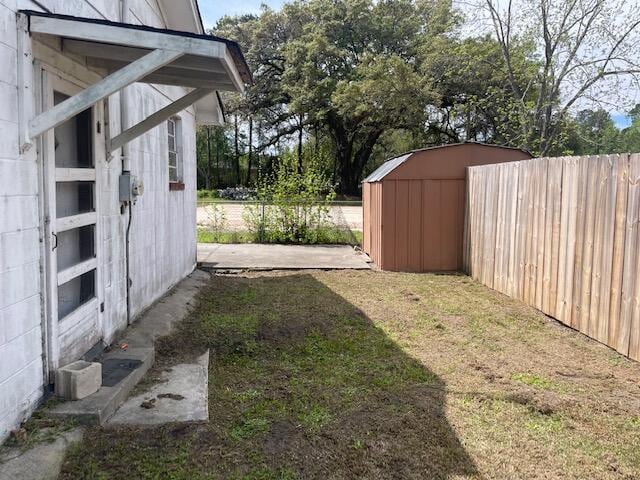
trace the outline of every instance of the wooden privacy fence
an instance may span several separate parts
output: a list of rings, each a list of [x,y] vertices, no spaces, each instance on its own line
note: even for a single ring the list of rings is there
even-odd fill
[[[518,162],[472,167],[468,171],[467,200],[464,261],[466,270],[473,278],[494,289],[521,300],[566,324],[636,360],[640,359],[640,154],[581,157],[540,158]]]

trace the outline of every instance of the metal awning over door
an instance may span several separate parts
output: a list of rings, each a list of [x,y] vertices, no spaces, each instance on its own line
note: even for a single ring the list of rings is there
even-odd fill
[[[25,118],[21,125],[23,142],[29,143],[35,138],[132,83],[139,82],[193,88],[191,92],[110,140],[110,150],[116,149],[163,122],[171,116],[197,102],[215,102],[221,112],[217,91],[243,91],[245,83],[251,82],[250,73],[239,46],[234,42],[217,37],[100,20],[24,10],[20,12],[22,29],[19,34],[56,36],[60,39],[62,52],[85,58],[87,66],[106,72],[106,77],[51,109],[31,118]],[[25,79],[23,62],[18,62],[19,78]],[[23,93],[23,101],[29,101],[28,96]],[[19,46],[26,43],[19,41]]]

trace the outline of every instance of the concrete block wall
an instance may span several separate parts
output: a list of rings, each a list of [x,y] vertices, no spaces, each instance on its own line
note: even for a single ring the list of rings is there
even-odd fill
[[[21,9],[41,9],[30,0],[0,0],[0,146],[0,442],[33,410],[42,396],[45,379],[43,357],[44,326],[42,272],[44,262],[41,249],[41,197],[38,159],[35,147],[20,155],[18,144],[17,91],[16,68],[4,68],[17,65],[15,13]],[[129,161],[132,173],[142,178],[145,184],[145,192],[134,207],[131,237],[132,314],[136,316],[194,269],[196,254],[195,228],[196,202],[196,168],[195,121],[193,109],[180,113],[183,127],[184,191],[169,191],[166,125],[161,125],[131,144]],[[97,164],[101,251],[101,283],[98,287],[105,305],[100,321],[104,342],[112,342],[117,331],[126,327],[125,233],[128,217],[120,213],[118,197],[118,177],[121,171],[121,159],[117,156]],[[184,94],[183,89],[137,84],[129,87],[130,121],[136,122]],[[40,0],[41,4],[56,13],[119,20],[118,0]],[[131,22],[161,27],[165,26],[155,0],[131,0]],[[119,94],[109,97],[110,129],[113,135],[120,133]]]
[[[17,64],[16,0],[0,0],[0,88],[0,441],[25,417],[29,414],[43,392],[40,253],[39,209],[38,187],[38,168],[35,150],[21,155],[18,146],[17,88],[16,69]]]
[[[131,309],[133,317],[137,316],[194,269],[196,261],[196,164],[195,111],[190,108],[179,114],[183,126],[182,147],[184,167],[183,178],[185,185],[184,191],[169,191],[167,137],[167,125],[162,124],[128,144],[129,164],[132,173],[144,182],[144,193],[133,206],[130,240]],[[117,151],[102,173],[103,234],[105,290],[105,313],[103,321],[105,338],[109,342],[115,333],[126,325],[126,293],[124,251],[124,235],[128,216],[120,214],[117,188],[121,165]],[[134,125],[186,93],[183,88],[135,84],[127,88],[127,97],[130,104],[129,122]],[[146,0],[131,0],[129,22],[165,28],[158,8],[150,8]],[[120,102],[117,94],[109,99],[110,128],[115,136],[120,130]]]

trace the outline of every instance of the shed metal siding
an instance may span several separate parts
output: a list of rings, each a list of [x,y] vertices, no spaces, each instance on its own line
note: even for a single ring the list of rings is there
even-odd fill
[[[463,269],[463,257],[466,179],[466,169],[470,166],[530,159],[531,155],[522,150],[489,145],[468,143],[428,149],[414,152],[395,158],[384,164],[363,182],[363,249],[382,270],[419,272],[434,271],[458,271]]]
[[[381,259],[379,254],[382,241],[382,216],[381,218],[382,187],[381,183],[368,183],[363,185],[363,204],[376,204],[375,208],[363,209],[363,250],[372,252],[371,257],[374,262],[379,263]]]

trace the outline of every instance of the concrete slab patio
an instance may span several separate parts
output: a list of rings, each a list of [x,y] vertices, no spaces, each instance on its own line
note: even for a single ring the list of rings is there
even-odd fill
[[[143,393],[129,398],[111,418],[107,421],[107,425],[158,425],[173,422],[184,422],[205,421],[209,420],[208,405],[208,375],[209,351],[198,358],[195,364],[177,364],[161,373],[160,383],[154,385]]]
[[[274,269],[371,269],[369,257],[364,253],[356,251],[353,247],[338,245],[276,245],[254,244],[198,244],[198,262],[201,268],[208,269],[232,270],[237,269],[261,269],[265,270]]]

